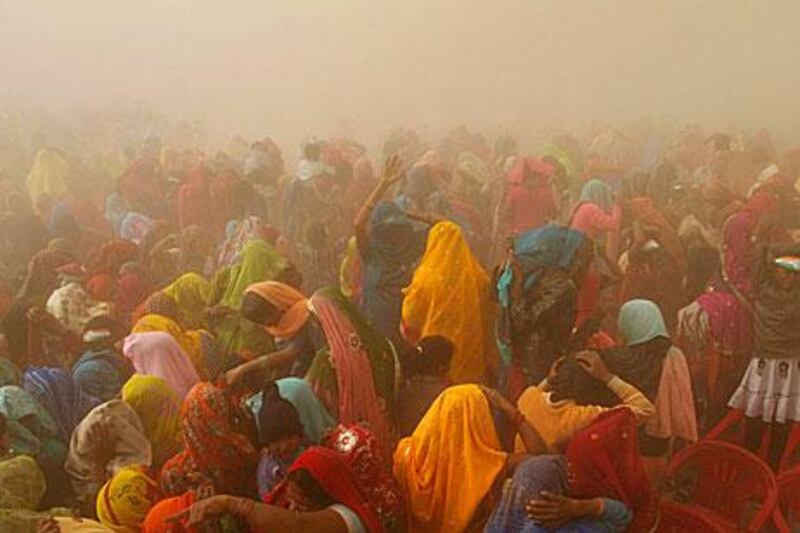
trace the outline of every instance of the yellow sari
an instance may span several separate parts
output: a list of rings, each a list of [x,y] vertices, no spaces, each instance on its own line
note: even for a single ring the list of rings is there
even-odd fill
[[[159,467],[181,449],[181,444],[179,430],[181,401],[163,379],[158,377],[135,374],[124,385],[121,392],[123,401],[131,407],[137,414],[142,424],[144,432],[151,444],[154,466]]]
[[[70,169],[67,159],[60,151],[48,148],[42,148],[37,152],[35,160],[27,179],[26,183],[32,205],[36,210],[41,197],[48,195],[54,203],[66,196],[69,191],[69,185],[68,181]]]
[[[411,436],[400,440],[394,455],[394,474],[404,494],[410,516],[409,532],[463,531],[469,526],[482,502],[490,492],[498,476],[504,472],[507,456],[502,450],[494,425],[488,401],[476,385],[460,385],[446,389],[433,403]]]
[[[162,315],[154,314],[147,314],[138,320],[132,329],[131,333],[141,333],[158,331],[170,334],[181,347],[190,359],[201,379],[206,379],[208,375],[208,370],[205,363],[203,350],[201,333],[198,331],[185,331],[172,319]]]
[[[454,349],[448,376],[454,383],[477,382],[482,380],[486,371],[494,367],[497,361],[497,350],[494,337],[495,304],[489,300],[489,278],[471,251],[459,227],[451,222],[440,222],[433,227],[428,236],[426,250],[409,287],[404,290],[405,296],[402,308],[403,325],[407,332],[418,338],[433,335],[442,335],[453,343]]]
[[[206,311],[212,292],[212,285],[198,273],[190,272],[179,277],[170,285],[163,289],[163,293],[171,297],[176,303],[180,311],[183,324],[189,329],[205,330],[209,329]]]

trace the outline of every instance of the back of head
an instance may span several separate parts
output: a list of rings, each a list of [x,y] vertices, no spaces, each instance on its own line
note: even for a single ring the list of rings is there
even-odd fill
[[[409,349],[406,353],[405,361],[407,370],[407,375],[412,376],[416,375],[434,377],[444,377],[448,372],[453,352],[453,343],[443,336],[433,335],[421,339],[416,346]]]
[[[551,388],[553,401],[572,400],[577,404],[582,405],[602,404],[601,395],[605,387],[595,379],[583,368],[574,355],[569,355],[561,362],[555,376],[549,383]]]

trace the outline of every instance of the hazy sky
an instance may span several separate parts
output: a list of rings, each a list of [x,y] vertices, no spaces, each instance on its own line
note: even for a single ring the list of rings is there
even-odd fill
[[[398,124],[437,128],[465,123],[476,128],[542,129],[588,123],[594,119],[629,118],[645,114],[682,120],[710,120],[717,123],[771,125],[781,134],[796,131],[800,141],[800,106],[795,104],[800,84],[800,0],[281,0],[242,1],[52,0],[0,0],[0,99],[33,102],[49,107],[143,101],[176,116],[191,116],[226,136],[236,131],[297,138],[312,134],[353,133],[360,136],[382,134]]]

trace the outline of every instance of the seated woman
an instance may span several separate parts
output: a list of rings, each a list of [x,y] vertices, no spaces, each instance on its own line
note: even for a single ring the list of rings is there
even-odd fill
[[[639,435],[641,450],[645,458],[645,465],[654,482],[658,482],[666,464],[673,439],[681,439],[687,442],[694,442],[698,439],[697,421],[691,377],[686,359],[682,351],[673,345],[659,307],[653,301],[637,299],[625,303],[620,309],[618,317],[618,333],[624,339],[625,349],[612,348],[602,354],[607,365],[625,380],[637,387],[655,406],[655,415],[651,417],[640,431]]]
[[[153,462],[152,466],[155,471],[159,470],[164,463],[181,449],[182,445],[179,438],[179,416],[181,401],[164,380],[158,377],[136,374],[129,379],[123,387],[121,393],[121,399],[135,411],[142,425],[144,433],[151,445]]]
[[[287,468],[307,444],[319,444],[325,431],[334,425],[334,420],[316,397],[307,382],[299,378],[290,377],[281,379],[267,385],[262,392],[250,398],[248,402],[257,423],[259,435],[259,444],[263,447],[258,469],[258,477],[259,494],[264,498],[285,475]]]
[[[355,475],[340,454],[327,448],[312,447],[299,456],[290,467],[288,476],[269,496],[265,505],[252,500],[224,495],[220,495],[197,501],[189,507],[172,516],[162,517],[161,528],[172,522],[179,522],[186,528],[198,526],[225,513],[229,513],[243,520],[251,530],[269,531],[286,530],[323,533],[352,533],[365,532],[376,533],[383,530],[378,514],[370,504]],[[148,517],[146,522],[155,532],[157,525]]]
[[[171,284],[163,289],[164,293],[175,301],[180,313],[181,321],[188,329],[199,330],[208,330],[209,326],[206,312],[212,291],[212,286],[204,277],[194,272],[187,272],[178,278]]]
[[[518,400],[517,405],[520,411],[541,436],[542,447],[527,451],[533,454],[549,454],[558,453],[570,438],[593,422],[599,415],[611,408],[604,405],[602,388],[606,388],[618,398],[618,402],[633,412],[639,424],[643,424],[656,412],[653,404],[637,389],[609,371],[599,354],[595,352],[587,351],[558,360],[554,365],[549,377],[537,386],[532,386],[525,390]],[[518,452],[525,448],[523,440],[518,437],[514,448]]]
[[[454,346],[448,377],[454,383],[478,382],[484,379],[487,371],[494,369],[498,361],[496,345],[494,341],[494,305],[489,299],[489,277],[471,251],[460,228],[451,221],[438,222],[429,232],[425,252],[409,286],[405,290],[402,311],[402,323],[405,339],[414,345],[423,336],[441,335],[449,339]]]
[[[125,338],[123,349],[123,353],[130,361],[138,374],[158,377],[166,381],[181,403],[192,387],[201,380],[188,356],[172,336],[165,332],[154,331],[145,333],[134,333]]]
[[[84,329],[83,336],[83,353],[72,367],[72,377],[76,385],[82,388],[88,395],[93,396],[104,402],[110,400],[118,394],[124,383],[128,380],[132,373],[131,364],[118,352],[114,346],[120,335],[121,326],[108,317],[101,316],[90,319]]]
[[[563,455],[543,455],[529,458],[517,468],[512,479],[506,483],[500,503],[493,512],[485,531],[489,533],[511,531],[529,533],[562,532],[587,532],[651,531],[657,517],[656,500],[638,453],[635,416],[627,409],[617,409],[602,414],[589,426],[580,432],[569,442]]]
[[[415,346],[408,350],[403,360],[404,364],[404,374],[408,377],[399,392],[397,402],[397,432],[402,437],[410,436],[432,403],[449,385],[447,378],[450,362],[452,358],[453,346],[449,340],[441,336],[429,336],[421,339]]]
[[[251,496],[256,495],[256,472],[258,461],[258,453],[251,440],[252,429],[243,412],[238,411],[239,406],[222,390],[207,382],[201,382],[194,386],[185,399],[181,411],[181,433],[183,450],[166,462],[161,471],[160,484],[165,495],[174,496],[207,485],[212,486],[216,493],[224,493]]]
[[[101,523],[113,531],[141,531],[143,523],[152,506],[161,498],[158,484],[152,477],[147,467],[141,466],[129,466],[118,471],[103,487],[98,494],[96,505],[97,516]]]
[[[463,531],[482,527],[494,505],[502,481],[527,456],[523,454],[509,454],[503,451],[492,415],[492,406],[497,407],[512,420],[529,450],[541,449],[544,445],[526,418],[511,404],[495,391],[472,385],[458,385],[445,390],[431,406],[411,436],[400,440],[394,455],[394,473],[408,508],[409,530],[442,531]]]
[[[169,334],[179,345],[191,363],[200,379],[209,379],[211,369],[217,366],[216,360],[209,364],[208,358],[209,352],[206,351],[204,344],[204,332],[184,329],[178,320],[180,315],[175,306],[172,314],[160,314],[167,311],[160,309],[156,312],[149,312],[140,318],[131,329],[131,333],[141,333],[160,332]],[[156,293],[163,302],[171,301],[168,307],[172,308],[176,304],[170,298],[162,293]],[[153,309],[148,308],[148,312]],[[150,302],[149,298],[146,303]]]
[[[135,410],[124,401],[116,399],[97,406],[79,423],[71,437],[65,468],[71,482],[82,516],[92,517],[95,513],[96,497],[102,486],[122,468],[132,465],[152,466],[152,446],[145,433],[144,428]]]
[[[248,287],[243,305],[243,314],[261,325],[283,345],[278,351],[260,357],[229,372],[226,379],[229,383],[238,381],[248,375],[265,373],[278,368],[292,368],[292,374],[305,376],[313,391],[331,415],[343,423],[366,421],[383,447],[388,450],[390,444],[389,415],[394,410],[394,376],[395,360],[393,347],[387,339],[374,332],[354,306],[336,289],[325,289],[318,291],[308,300],[291,287],[277,282],[264,282]],[[316,338],[320,328],[325,339]]]

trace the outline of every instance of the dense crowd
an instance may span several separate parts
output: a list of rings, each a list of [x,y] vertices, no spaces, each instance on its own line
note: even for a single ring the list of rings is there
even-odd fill
[[[800,151],[778,151],[766,131],[712,133],[693,125],[667,134],[653,127],[605,129],[590,135],[556,135],[528,156],[509,135],[492,140],[461,127],[434,143],[398,128],[374,154],[351,138],[305,142],[291,171],[276,141],[236,139],[216,153],[149,132],[135,142],[115,143],[102,132],[76,128],[68,139],[37,136],[27,148],[0,152],[3,233],[0,239],[0,523],[1,531],[278,531],[652,531],[666,526],[665,505],[704,506],[703,476],[678,477],[669,463],[711,431],[777,472],[789,469],[797,439],[792,426],[800,418]],[[735,529],[734,518],[706,513]]]

